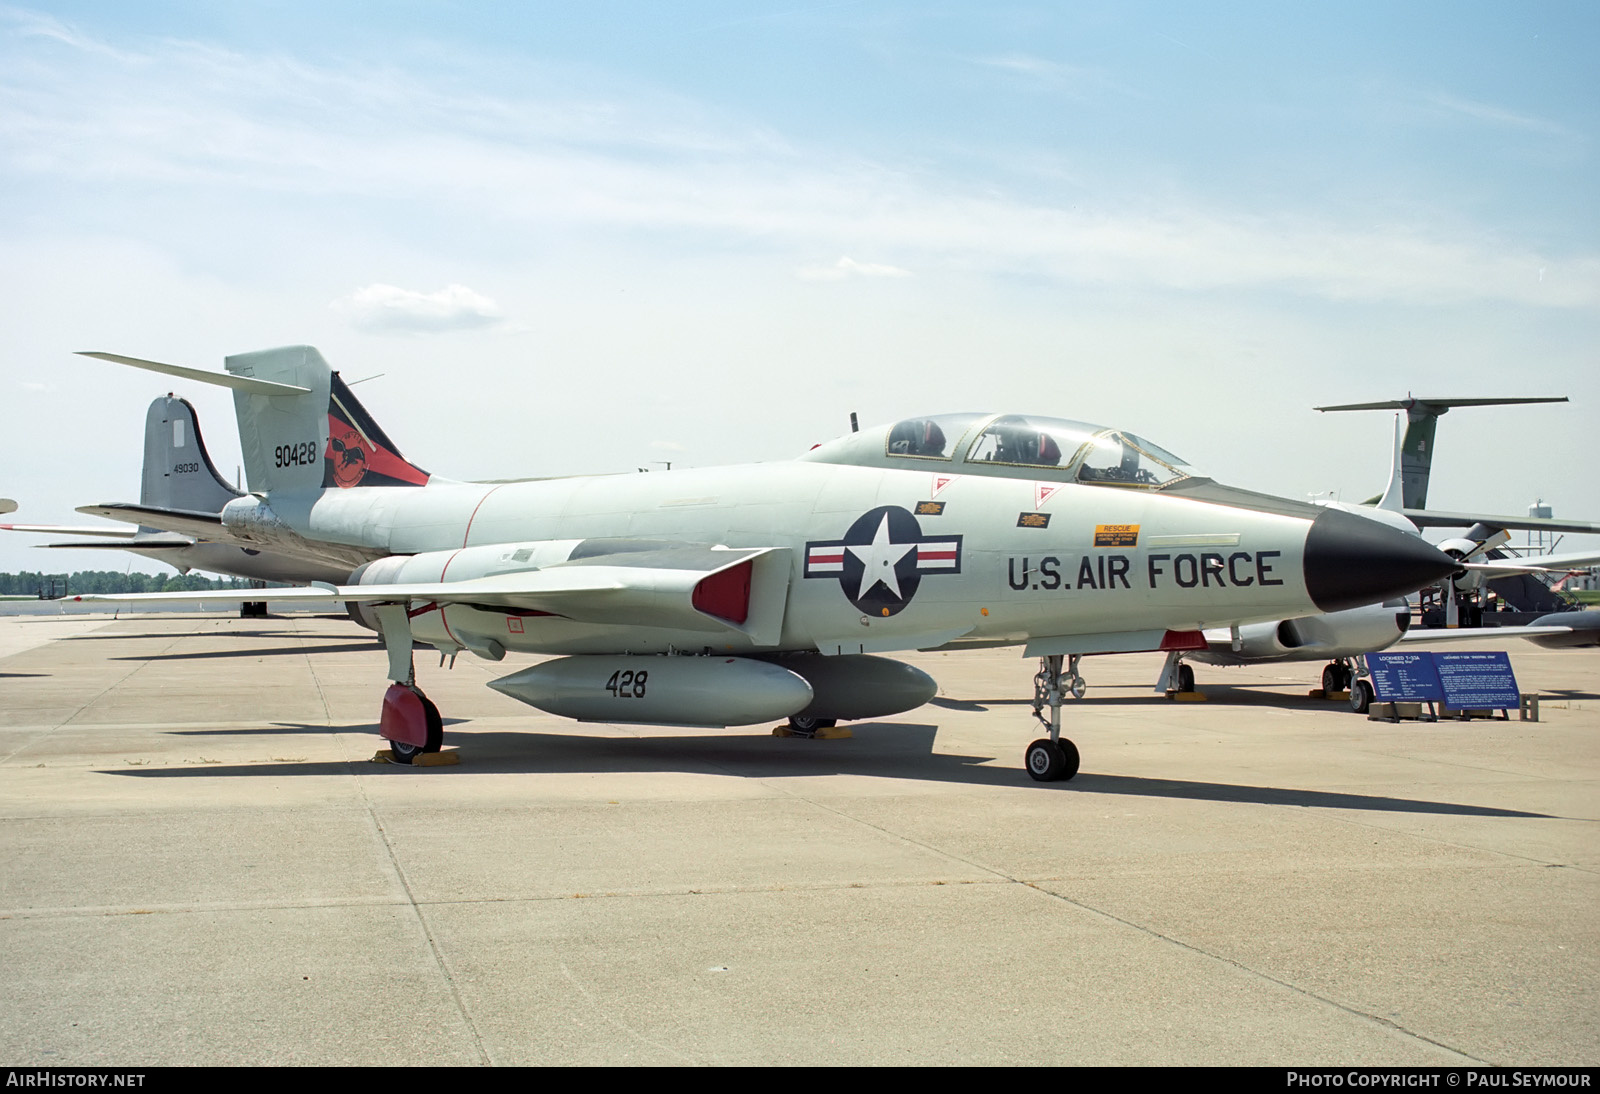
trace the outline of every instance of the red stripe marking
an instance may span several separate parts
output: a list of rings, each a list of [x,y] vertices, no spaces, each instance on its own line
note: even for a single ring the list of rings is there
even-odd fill
[[[456,639],[450,627],[445,606],[440,606],[439,610],[442,624],[448,637],[459,645],[465,645]],[[460,552],[455,550],[448,558],[441,570],[440,579],[441,584],[445,581],[445,576],[451,563]]]
[[[463,538],[463,547],[467,546],[469,541],[472,524],[476,517],[479,510],[489,496],[506,484],[501,484],[493,487],[481,497],[474,509],[467,523]]]

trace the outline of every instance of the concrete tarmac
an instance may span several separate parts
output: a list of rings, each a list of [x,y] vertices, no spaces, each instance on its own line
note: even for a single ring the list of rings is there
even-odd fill
[[[1088,696],[1066,710],[1084,769],[1071,783],[1036,784],[1022,771],[1033,667],[1014,650],[908,656],[941,682],[940,698],[908,715],[857,725],[850,741],[778,739],[764,727],[722,731],[577,724],[541,714],[482,685],[527,663],[417,657],[420,683],[441,708],[460,766],[418,770],[372,763],[385,660],[369,634],[335,617],[0,617],[0,1063],[15,1065],[317,1064],[1054,1064],[1594,1065],[1600,1062],[1600,660],[1593,651],[1545,651],[1513,639],[1471,647],[1509,649],[1523,690],[1542,693],[1542,720],[1383,724],[1307,696],[1321,665],[1196,670],[1208,703],[1171,703],[1153,693],[1158,655],[1087,658]]]

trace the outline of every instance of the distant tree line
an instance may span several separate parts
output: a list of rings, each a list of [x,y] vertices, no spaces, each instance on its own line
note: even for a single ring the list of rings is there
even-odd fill
[[[92,593],[109,594],[216,590],[252,587],[248,580],[237,578],[209,578],[193,573],[186,575],[152,575],[138,572],[86,571],[53,574],[25,571],[17,573],[0,573],[0,595],[27,596],[42,595],[46,597]]]

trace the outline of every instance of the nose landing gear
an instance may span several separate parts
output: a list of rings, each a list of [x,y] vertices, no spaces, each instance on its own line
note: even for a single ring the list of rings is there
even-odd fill
[[[1049,738],[1033,741],[1025,752],[1025,766],[1033,780],[1044,782],[1071,779],[1078,773],[1080,758],[1076,746],[1068,739],[1061,737],[1061,710],[1064,694],[1070,693],[1076,698],[1082,698],[1087,686],[1078,671],[1079,655],[1073,654],[1063,672],[1063,655],[1051,655],[1040,658],[1040,670],[1034,678],[1033,714],[1049,731]],[[1049,706],[1049,718],[1044,715],[1045,706]]]

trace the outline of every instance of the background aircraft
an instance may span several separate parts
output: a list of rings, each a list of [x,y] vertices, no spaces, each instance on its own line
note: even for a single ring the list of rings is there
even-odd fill
[[[139,504],[128,508],[141,512],[143,521],[130,530],[124,525],[72,526],[9,523],[0,525],[0,530],[57,536],[87,537],[44,545],[56,549],[124,550],[170,565],[182,573],[196,570],[256,580],[298,583],[345,580],[354,566],[229,543],[219,517],[226,503],[245,495],[227,483],[216,469],[205,446],[195,410],[189,402],[170,394],[156,398],[147,409]],[[186,535],[168,527],[170,517],[180,518],[195,531]],[[210,534],[195,528],[196,524],[216,526]]]
[[[443,481],[402,459],[375,423],[352,413],[345,387],[311,347],[290,347],[226,358],[226,376],[105,354],[95,356],[232,387],[250,490],[195,526],[262,550],[342,552],[371,559],[344,586],[286,591],[273,599],[346,604],[385,636],[393,685],[385,695],[381,730],[403,762],[440,747],[440,714],[416,688],[410,650],[416,641],[497,661],[513,650],[563,656],[493,682],[496,689],[546,711],[582,719],[721,726],[788,716],[797,726],[901,712],[926,702],[937,686],[915,668],[871,654],[892,650],[1020,645],[1043,662],[1035,708],[1051,707],[1050,736],[1029,746],[1025,762],[1036,780],[1070,777],[1077,769],[1077,750],[1059,734],[1064,658],[1096,652],[1199,647],[1201,629],[1358,606],[1412,590],[1452,570],[1456,563],[1415,537],[1339,512],[1230,489],[1184,473],[1163,450],[1124,433],[1103,437],[1075,465],[1086,477],[1168,489],[1113,490],[1080,482],[1020,483],[1004,468],[1045,456],[1038,433],[987,415],[977,462],[947,449],[938,429],[889,435],[893,455],[915,462],[897,469],[856,466],[827,445],[785,464],[487,484]],[[140,522],[150,513],[139,506],[103,506],[94,512]],[[113,600],[196,600],[182,593]],[[163,510],[162,519],[187,532],[182,516]],[[1001,474],[975,474],[985,461]]]

